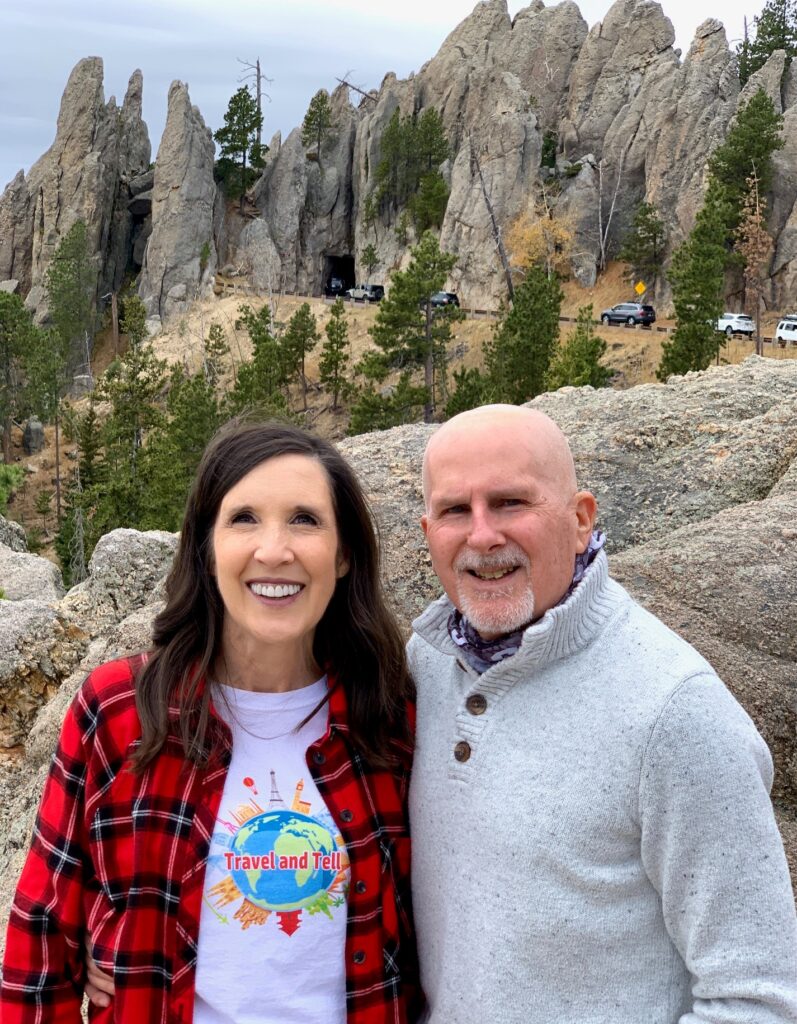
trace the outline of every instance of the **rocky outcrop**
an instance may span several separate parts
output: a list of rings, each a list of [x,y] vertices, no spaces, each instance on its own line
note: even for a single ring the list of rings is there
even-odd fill
[[[131,222],[126,210],[125,179],[147,168],[150,152],[146,127],[141,119],[141,73],[134,72],[121,110],[113,98],[104,102],[102,59],[94,57],[81,60],[73,69],[63,95],[53,145],[33,166],[26,177],[21,171],[0,196],[0,279],[17,278],[24,294],[34,293],[32,304],[40,319],[46,311],[42,287],[48,265],[59,242],[76,221],[81,220],[87,225],[89,251],[98,271],[98,296],[120,285],[128,264],[127,253]]]
[[[215,148],[211,134],[197,108],[191,104],[187,85],[176,81],[170,86],[167,119],[157,156],[152,191],[152,230],[147,244],[145,262],[139,286],[139,293],[150,317],[165,319],[185,311],[188,303],[206,289],[215,271],[217,259],[213,233],[213,211],[217,193],[213,173]]]
[[[352,251],[352,158],[357,117],[348,100],[348,90],[340,86],[330,97],[333,130],[318,154],[315,146],[304,147],[301,129],[295,129],[283,142],[278,136],[272,142],[265,170],[253,193],[267,230],[251,225],[242,234],[234,262],[251,271],[255,280],[268,281],[269,291],[281,283],[284,288],[304,294],[320,293],[330,260],[337,256],[344,256]]]
[[[19,524],[0,516],[0,544],[14,551],[21,552],[27,552],[27,545],[24,528]]]
[[[793,620],[797,594],[797,362],[752,358],[740,367],[724,367],[622,392],[564,389],[531,403],[556,418],[571,441],[581,482],[594,490],[600,502],[600,521],[609,538],[611,570],[635,596],[709,658],[754,719],[773,750],[776,773],[773,794],[795,881],[797,877],[797,711],[794,669],[797,641]],[[27,841],[46,767],[68,702],[88,669],[106,659],[147,646],[152,618],[160,605],[162,584],[176,541],[171,535],[116,531],[99,542],[88,579],[52,608],[33,601],[0,602],[0,705],[9,709],[0,723],[5,742],[18,742],[27,734],[24,759],[16,765],[0,760],[0,932]],[[439,592],[418,522],[423,508],[419,472],[424,446],[434,427],[418,424],[345,440],[340,447],[358,470],[379,521],[385,548],[383,574],[404,627]],[[46,696],[52,699],[32,718]]]
[[[57,602],[64,594],[63,581],[58,567],[47,560],[34,555],[20,552],[0,544],[0,590],[4,599],[9,601],[36,600],[50,604]]]

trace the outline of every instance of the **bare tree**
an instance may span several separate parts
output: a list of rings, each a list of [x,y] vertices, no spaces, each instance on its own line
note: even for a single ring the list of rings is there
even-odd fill
[[[270,96],[262,91],[262,84],[265,80],[268,84],[273,84],[273,80],[264,75],[261,70],[260,61],[258,56],[254,64],[237,58],[238,62],[246,69],[245,73],[237,80],[241,82],[254,80],[257,110],[260,117],[260,124],[257,129],[257,143],[258,147],[262,147],[262,101],[263,97],[270,101]]]
[[[484,201],[490,220],[493,236],[505,276],[510,303],[514,301],[514,286],[512,278],[511,268],[491,199],[483,174],[476,147],[470,134],[468,140],[470,151],[471,175],[475,173],[478,178]]]
[[[348,70],[343,77],[336,77],[336,81],[359,94],[367,100],[376,103],[376,97],[371,93],[367,92],[360,87],[354,84],[349,80],[349,76],[352,74],[352,70]]]

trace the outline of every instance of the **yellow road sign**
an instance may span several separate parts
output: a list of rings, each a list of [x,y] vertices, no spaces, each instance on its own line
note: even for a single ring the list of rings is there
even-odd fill
[[[641,296],[646,290],[646,286],[644,282],[640,281],[635,285],[635,290],[637,294]]]

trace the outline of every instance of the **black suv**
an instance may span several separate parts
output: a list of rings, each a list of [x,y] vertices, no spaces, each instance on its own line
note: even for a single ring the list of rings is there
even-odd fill
[[[334,297],[343,296],[346,294],[347,286],[341,277],[333,276],[329,278],[329,279],[325,288],[325,295]]]
[[[430,297],[430,302],[433,307],[452,306],[459,307],[460,303],[456,293],[446,292],[441,292],[433,293]]]
[[[654,306],[633,302],[628,302],[615,305],[609,309],[602,311],[601,320],[604,325],[608,325],[612,323],[638,324],[649,325],[655,322],[656,318]]]

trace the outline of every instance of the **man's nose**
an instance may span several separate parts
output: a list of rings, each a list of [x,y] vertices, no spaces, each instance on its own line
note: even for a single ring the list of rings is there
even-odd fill
[[[471,512],[471,518],[468,543],[471,548],[481,551],[488,551],[506,543],[497,518],[492,510],[473,508]]]

